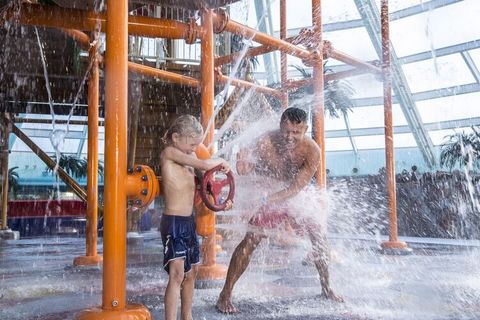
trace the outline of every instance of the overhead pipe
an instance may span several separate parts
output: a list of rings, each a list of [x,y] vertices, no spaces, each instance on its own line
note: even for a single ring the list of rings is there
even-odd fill
[[[200,88],[200,81],[194,78],[182,75],[172,72],[166,71],[151,67],[139,64],[132,62],[128,62],[128,67],[129,71],[151,76],[161,79],[168,82],[175,83],[181,85],[188,85],[196,88]]]
[[[215,75],[216,81],[222,84],[227,84],[227,83],[231,85],[248,89],[252,89],[256,91],[272,96],[280,100],[282,98],[282,94],[279,90],[254,84],[254,83],[243,80],[233,78],[226,76],[222,74],[219,68],[216,68]]]
[[[229,19],[228,15],[223,10],[218,13],[213,13],[213,19],[216,33],[219,33],[223,31],[227,31],[236,34],[267,46],[271,46],[292,55],[305,60],[310,60],[312,54],[307,50],[303,49],[284,40],[279,39],[251,28]]]
[[[6,21],[17,21],[22,24],[35,25],[65,29],[74,29],[82,31],[93,31],[98,30],[104,32],[106,31],[106,14],[83,10],[25,3],[21,3],[19,12],[14,12],[13,9],[8,9],[6,16]],[[202,30],[193,20],[188,24],[183,22],[172,20],[162,19],[140,16],[128,16],[128,34],[132,35],[173,39],[184,39],[189,43],[193,43],[202,34]]]

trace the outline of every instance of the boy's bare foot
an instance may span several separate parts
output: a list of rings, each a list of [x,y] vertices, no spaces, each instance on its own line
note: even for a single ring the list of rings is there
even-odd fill
[[[217,311],[224,314],[234,314],[239,312],[239,311],[232,303],[230,299],[219,297],[216,306]]]
[[[331,290],[324,290],[322,293],[321,297],[325,299],[334,300],[332,301],[340,302],[344,302],[344,299],[338,295],[337,295]]]

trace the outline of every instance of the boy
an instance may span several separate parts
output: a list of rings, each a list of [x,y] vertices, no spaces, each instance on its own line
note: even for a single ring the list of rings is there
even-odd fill
[[[192,320],[192,301],[194,285],[199,259],[199,249],[194,218],[192,213],[194,200],[195,187],[194,170],[208,170],[218,165],[222,165],[222,171],[226,173],[230,170],[228,163],[222,159],[215,159],[201,160],[197,158],[194,151],[202,141],[203,131],[201,124],[191,115],[183,115],[176,119],[165,135],[166,148],[162,152],[160,156],[162,181],[162,190],[165,201],[165,210],[162,217],[160,230],[164,247],[164,268],[169,274],[169,280],[166,288],[164,300],[166,320],[176,320],[178,295],[181,295],[181,319],[186,320]],[[227,209],[231,208],[231,203],[227,203]]]

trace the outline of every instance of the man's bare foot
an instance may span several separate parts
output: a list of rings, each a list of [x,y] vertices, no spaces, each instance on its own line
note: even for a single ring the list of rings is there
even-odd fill
[[[231,299],[224,298],[220,296],[218,300],[216,305],[216,309],[221,313],[226,314],[234,314],[239,312],[239,310],[232,304]]]
[[[325,299],[327,299],[332,300],[338,302],[344,302],[344,299],[338,295],[337,295],[330,289],[328,290],[323,290],[322,293],[321,297]]]

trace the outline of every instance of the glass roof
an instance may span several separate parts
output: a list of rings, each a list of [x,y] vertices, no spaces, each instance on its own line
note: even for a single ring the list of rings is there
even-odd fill
[[[399,83],[414,104],[408,105],[398,99],[395,92],[393,109],[395,130],[394,143],[401,159],[401,148],[407,148],[410,155],[413,147],[420,151],[404,110],[413,110],[419,117],[435,148],[444,141],[444,137],[455,132],[468,131],[470,126],[480,124],[480,30],[477,26],[480,13],[480,0],[390,0],[390,30],[391,40],[397,59],[393,59],[393,66],[403,75],[405,83]],[[354,152],[355,148],[361,156],[363,150],[379,149],[384,148],[382,83],[372,75],[366,74],[347,79],[355,90],[353,100],[355,107],[349,116],[351,140],[344,119],[333,119],[326,116],[326,149],[331,156],[340,151]],[[377,11],[381,0],[322,0],[322,20],[324,24],[324,39],[332,42],[334,48],[362,60],[378,60],[378,55],[368,28],[369,21],[364,21],[356,3],[373,3]],[[262,31],[278,36],[280,27],[279,20],[279,0],[244,0],[230,6],[231,19],[258,29],[263,19],[271,29]],[[287,1],[287,24],[289,36],[297,34],[302,28],[311,27],[311,0]],[[84,125],[70,125],[66,140],[60,148],[62,152],[86,156],[86,129]],[[47,132],[52,130],[51,125],[22,123],[21,127],[27,131],[32,139],[48,152],[54,151]],[[259,64],[255,76],[262,83],[267,82],[265,60],[259,56]],[[293,65],[303,66],[301,60],[288,56],[289,78],[299,77]],[[28,151],[27,147],[17,139],[13,139],[12,151],[17,152]],[[341,68],[343,63],[329,59],[327,66]],[[256,10],[265,3],[269,5],[258,16]],[[280,60],[277,53],[276,64],[273,69],[278,74]],[[103,136],[98,150],[103,154]],[[199,48],[194,47],[195,56],[199,56]]]

